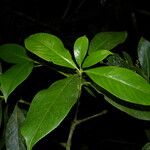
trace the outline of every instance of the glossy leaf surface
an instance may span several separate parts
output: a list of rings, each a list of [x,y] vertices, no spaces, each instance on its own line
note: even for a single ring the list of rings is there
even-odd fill
[[[31,52],[38,56],[47,61],[53,62],[55,64],[71,68],[76,68],[76,66],[72,59],[70,54],[68,50],[66,49],[65,48],[61,40],[57,37],[53,35],[46,33],[39,33],[32,35],[28,37],[25,41],[25,47]]]
[[[33,68],[33,63],[29,62],[27,62],[23,64],[17,64],[13,66],[5,72],[0,76],[1,86],[2,87],[0,87],[5,99],[5,101],[6,101],[8,97],[15,88],[20,84],[28,77],[31,72]]]
[[[0,58],[5,61],[9,63],[23,63],[27,61],[33,61],[26,55],[26,51],[25,48],[17,44],[3,44],[5,45],[1,45],[0,48]]]
[[[66,116],[72,107],[76,102],[78,98],[80,90],[80,80],[78,76],[70,76],[70,77],[57,81],[53,84],[47,89],[40,91],[34,98],[32,102],[28,114],[27,112],[27,117],[23,125],[22,130],[22,134],[25,138],[28,150],[31,150],[33,146],[34,145],[42,138],[57,127],[62,121]]]
[[[98,50],[110,50],[117,46],[119,44],[123,43],[125,40],[127,36],[127,33],[125,32],[101,32],[97,34],[96,34],[92,40],[91,40],[89,48],[89,53],[94,52]]]
[[[138,119],[150,121],[150,111],[139,110],[130,108],[122,105],[118,103],[107,97],[105,97],[105,100],[115,107],[124,112],[128,114],[133,117],[137,118]]]
[[[149,79],[150,77],[150,42],[143,38],[141,38],[138,46],[138,55],[141,66],[143,70],[148,77]]]
[[[109,66],[105,67],[100,67],[92,69],[87,70],[86,72],[89,77],[96,83],[100,86],[108,91],[112,94],[121,99],[125,101],[137,104],[146,105],[150,105],[150,84],[143,78],[139,75],[132,71],[128,69],[123,68],[114,66]]]
[[[84,59],[88,49],[88,46],[89,42],[87,37],[85,36],[83,36],[79,38],[75,41],[74,48],[74,54],[76,61],[80,68],[81,68],[81,65]]]
[[[6,149],[9,150],[26,150],[26,147],[20,132],[20,127],[22,122],[24,121],[25,117],[23,113],[18,107],[17,104],[7,123],[5,135]]]
[[[88,55],[83,64],[83,68],[88,67],[89,67],[96,64],[101,61],[105,59],[108,55],[112,54],[110,51],[106,50],[100,50],[89,54],[89,57]]]

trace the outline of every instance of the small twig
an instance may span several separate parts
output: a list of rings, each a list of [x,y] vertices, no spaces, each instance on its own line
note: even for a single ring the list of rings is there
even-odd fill
[[[28,105],[30,105],[30,103],[21,99],[19,102],[20,103]]]
[[[72,4],[72,0],[69,0],[66,8],[62,16],[62,19],[65,19],[70,9]]]
[[[97,114],[87,117],[83,119],[77,120],[77,124],[76,122],[77,125],[89,120],[90,120],[103,115],[107,113],[109,111],[107,110],[103,110],[103,111]]]
[[[86,1],[87,0],[82,0],[79,4],[77,8],[76,9],[77,12],[83,5]]]

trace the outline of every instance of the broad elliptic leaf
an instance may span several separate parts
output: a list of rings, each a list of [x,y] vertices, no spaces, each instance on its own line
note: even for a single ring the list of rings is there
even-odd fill
[[[80,68],[81,68],[81,65],[84,59],[88,49],[89,42],[87,37],[85,36],[83,36],[79,38],[75,41],[74,48],[74,54],[76,61]]]
[[[0,85],[1,84],[0,88],[2,92],[6,102],[8,97],[13,91],[14,91],[16,87],[20,84],[28,77],[31,72],[33,68],[33,63],[31,62],[27,62],[22,64],[17,64],[13,66],[5,72],[0,76],[1,81]]]
[[[85,71],[90,78],[97,84],[117,97],[125,101],[137,104],[146,105],[150,105],[150,85],[146,80],[136,73],[128,69],[115,66],[106,66],[104,67],[100,67],[92,69],[87,70]]]
[[[27,117],[23,125],[21,130],[24,137],[26,141],[27,146],[27,150],[31,150],[32,148],[38,141],[49,133],[57,127],[67,115],[72,107],[76,102],[78,98],[80,91],[80,80],[78,76],[71,76],[64,79],[57,81],[53,84],[47,89],[40,91],[34,98],[32,102],[28,114],[27,112]]]
[[[5,137],[6,149],[9,150],[26,150],[25,142],[24,141],[20,131],[21,123],[24,121],[25,117],[23,113],[17,105],[16,105],[14,110],[8,121],[6,126]]]
[[[89,48],[89,53],[94,52],[98,50],[110,50],[117,46],[119,44],[123,43],[125,40],[127,36],[127,33],[125,32],[101,32],[97,34],[96,34],[92,40],[91,40]]]
[[[142,37],[140,40],[139,44],[138,45],[138,55],[141,66],[145,74],[146,74],[149,80],[150,76],[150,42],[145,39]]]
[[[86,58],[83,64],[83,68],[92,66],[93,65],[94,65],[103,60],[109,55],[112,54],[110,51],[106,50],[100,50],[89,54]]]
[[[46,33],[39,33],[29,36],[25,41],[25,47],[31,52],[45,60],[61,66],[63,66],[71,68],[76,68],[76,66],[72,59],[70,54],[69,52],[64,46],[61,40],[57,37],[53,35]]]
[[[16,44],[3,44],[5,45],[1,45],[0,48],[0,58],[5,61],[9,63],[16,63],[14,64],[19,63],[23,63],[27,61],[33,61],[26,55],[26,51],[25,48],[20,45]]]
[[[115,107],[124,112],[135,118],[139,119],[144,120],[150,121],[150,111],[143,110],[139,110],[127,107],[120,104],[109,98],[105,96],[105,100]]]

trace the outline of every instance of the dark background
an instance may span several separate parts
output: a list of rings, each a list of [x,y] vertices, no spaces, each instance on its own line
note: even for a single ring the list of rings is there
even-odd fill
[[[0,44],[11,43],[16,43],[24,45],[24,39],[30,35],[39,32],[47,32],[55,35],[61,38],[67,48],[68,47],[71,51],[76,38],[85,34],[90,40],[97,32],[108,31],[128,31],[128,37],[122,50],[127,51],[136,61],[137,55],[136,50],[139,39],[142,36],[149,40],[150,40],[150,13],[149,2],[145,0],[48,0],[50,1],[42,0],[0,0]],[[81,105],[79,117],[85,117],[99,112],[105,108],[109,110],[109,113],[103,116],[84,123],[79,126],[76,131],[73,138],[72,150],[140,150],[145,143],[149,142],[144,131],[150,129],[150,122],[138,120],[123,113],[112,107],[104,101],[102,96],[98,95],[95,99],[86,93],[81,96]],[[18,92],[23,98],[31,100],[35,93],[42,88],[46,87],[56,79],[62,78],[61,76],[47,68],[40,68],[40,70],[34,70],[31,77],[22,85]],[[59,127],[40,141],[34,148],[36,150],[51,150],[49,149],[57,150],[62,149],[57,142],[68,140],[67,137],[69,130],[70,121],[73,116],[74,108]]]

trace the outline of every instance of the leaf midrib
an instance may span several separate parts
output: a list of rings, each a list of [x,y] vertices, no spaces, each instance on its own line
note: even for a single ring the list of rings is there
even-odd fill
[[[96,76],[100,76],[110,79],[112,79],[113,80],[121,83],[129,86],[130,87],[140,91],[144,93],[148,93],[144,91],[139,88],[138,89],[136,85],[136,87],[131,85],[132,84],[127,84],[127,82],[123,82],[122,80],[118,80],[118,77],[117,79],[112,77],[113,76],[107,75],[109,76],[101,75],[100,75],[96,73],[90,72],[93,74],[98,75]],[[109,77],[110,77],[111,78],[109,78]]]
[[[73,65],[71,61],[66,58],[62,55],[61,55],[51,47],[50,49],[47,45],[46,45],[40,41],[36,39],[31,39],[34,40],[36,42],[38,42],[45,47],[49,49],[54,53],[60,57],[67,62],[72,66],[75,68],[77,67],[74,65],[74,63]],[[64,49],[65,49],[65,48],[64,47]]]

